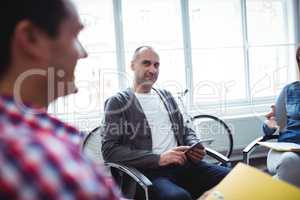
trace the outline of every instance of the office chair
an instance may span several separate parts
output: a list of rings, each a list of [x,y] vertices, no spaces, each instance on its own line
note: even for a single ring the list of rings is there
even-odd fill
[[[267,136],[262,136],[257,138],[251,142],[251,143],[247,145],[247,147],[243,149],[243,162],[247,164],[248,166],[250,163],[250,157],[252,152],[259,146],[261,145],[257,142],[263,142],[271,140],[278,139],[278,135],[268,135],[270,136],[265,135]]]
[[[148,178],[135,168],[123,165],[119,163],[105,162],[104,161],[104,165],[109,168],[112,176],[118,185],[118,175],[124,174],[132,178],[143,190],[144,196],[146,200],[150,200],[149,194],[149,190],[152,185],[151,181]],[[103,159],[101,151],[101,134],[103,130],[102,126],[99,126],[88,133],[84,139],[82,146],[82,150],[85,155],[92,160],[99,162],[103,162]],[[226,157],[219,153],[211,149],[206,148],[207,155],[208,155],[225,165],[230,165],[230,160]],[[126,195],[128,194],[123,194],[127,198],[134,198],[131,196]]]

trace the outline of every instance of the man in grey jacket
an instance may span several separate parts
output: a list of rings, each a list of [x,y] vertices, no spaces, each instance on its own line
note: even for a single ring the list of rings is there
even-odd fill
[[[131,68],[134,73],[134,80],[133,87],[118,93],[107,100],[105,104],[105,110],[104,127],[102,143],[102,150],[103,156],[106,161],[115,162],[134,167],[143,172],[152,182],[155,199],[174,200],[174,199],[189,200],[199,197],[203,192],[211,188],[224,178],[229,171],[227,168],[222,167],[206,163],[202,160],[206,153],[204,148],[201,144],[192,150],[187,151],[191,145],[200,142],[193,130],[185,126],[183,118],[173,97],[168,91],[153,88],[153,84],[157,81],[160,66],[159,57],[152,47],[148,46],[140,46],[135,52],[131,64]],[[123,180],[124,187],[131,183]]]

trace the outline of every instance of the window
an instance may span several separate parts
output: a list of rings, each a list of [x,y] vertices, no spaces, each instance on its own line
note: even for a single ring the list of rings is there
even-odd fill
[[[120,90],[131,85],[132,75],[129,67],[133,51],[140,45],[152,45],[159,53],[161,60],[161,70],[157,85],[168,89],[175,94],[188,88],[190,92],[190,97],[188,101],[191,105],[203,107],[218,105],[226,103],[226,105],[248,105],[252,103],[270,102],[285,84],[296,79],[297,75],[296,71],[295,52],[299,38],[297,34],[298,28],[298,1],[294,0],[162,0],[87,0],[83,1],[74,0],[78,8],[82,20],[86,27],[80,36],[80,40],[86,48],[89,54],[89,58],[79,62],[76,71],[76,80],[79,87],[79,93],[60,99],[48,109],[54,113],[82,128],[95,127],[90,124],[83,125],[78,123],[86,119],[86,121],[96,120],[96,126],[101,119],[101,113],[105,99]],[[125,78],[124,82],[120,81]]]
[[[162,87],[165,87],[174,92],[182,90],[186,87],[185,84],[184,57],[183,51],[181,13],[179,0],[163,0],[165,1],[157,0],[123,0],[122,2],[123,14],[124,40],[126,55],[126,62],[128,67],[134,50],[141,45],[149,45],[154,47],[159,53],[161,65],[160,70],[160,75],[157,84]],[[131,74],[129,67],[126,68],[128,74]],[[172,76],[170,76],[170,71],[172,71]]]
[[[249,0],[245,1],[235,0],[230,0],[222,1],[218,0],[206,1],[190,0],[190,15],[193,70],[193,86],[194,96],[193,103],[198,104],[219,103],[224,102],[229,103],[233,101],[250,101],[273,96],[276,94],[283,84],[287,83],[288,79],[288,66],[295,66],[294,59],[295,40],[293,36],[294,29],[288,27],[288,23],[294,23],[293,19],[287,17],[288,7],[293,1],[275,0]]]
[[[287,8],[291,2],[290,0],[282,1],[284,0],[271,0],[267,1],[251,0],[247,2],[247,18],[249,54],[250,84],[251,99],[255,99],[270,96],[274,96],[288,80],[288,71],[291,66],[295,66],[295,47],[296,43],[293,34],[293,29],[289,27],[289,23],[293,23],[293,19],[289,20]]]
[[[245,83],[244,57],[241,12],[240,0],[229,0],[223,1],[217,0],[205,1],[191,0],[189,12],[190,14],[192,52],[193,72],[193,78],[194,104],[217,103],[224,101],[228,101],[236,99],[244,99],[246,95],[245,85],[239,83]]]
[[[76,67],[75,75],[76,79],[76,84],[78,88],[78,93],[59,99],[52,105],[50,107],[49,111],[54,113],[64,120],[70,122],[84,130],[99,124],[101,113],[105,99],[117,92],[119,88],[118,79],[119,74],[117,70],[115,36],[113,12],[113,6],[111,0],[83,0],[73,0],[78,9],[81,20],[85,27],[79,36],[79,40],[88,52],[88,58],[80,60],[79,61]],[[91,120],[82,120],[88,118]],[[94,121],[90,119],[95,119]]]

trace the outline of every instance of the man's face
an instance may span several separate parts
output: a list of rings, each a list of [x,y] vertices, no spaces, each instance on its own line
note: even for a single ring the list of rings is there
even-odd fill
[[[134,72],[134,78],[136,83],[141,86],[145,86],[147,85],[152,86],[156,81],[158,77],[159,73],[159,67],[160,65],[159,60],[159,56],[153,50],[149,49],[145,49],[140,51],[140,52],[132,62],[131,67]]]
[[[51,41],[50,48],[50,63],[49,67],[53,67],[55,70],[55,77],[54,92],[55,98],[69,94],[77,92],[77,89],[74,82],[74,72],[78,59],[82,58],[87,57],[87,54],[82,46],[79,42],[77,37],[80,31],[83,27],[80,21],[77,13],[73,5],[66,1],[67,7],[68,12],[69,10],[69,15],[61,24],[59,28],[59,32],[57,38]],[[50,89],[51,85],[47,87]]]

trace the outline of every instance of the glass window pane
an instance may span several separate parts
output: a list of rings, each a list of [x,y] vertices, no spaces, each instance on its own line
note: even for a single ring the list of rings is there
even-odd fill
[[[170,91],[175,95],[176,93],[184,91],[186,88],[185,79],[184,62],[184,58],[182,50],[164,50],[166,51],[160,50],[162,51],[159,51],[161,63],[160,70],[160,74],[157,83],[158,87],[164,88]]]
[[[259,0],[246,0],[247,10],[247,23],[249,43],[251,45],[272,44],[285,43],[289,42],[288,33],[287,15],[286,0],[269,0],[265,1]]]
[[[193,49],[198,48],[209,47],[209,48],[213,47],[236,46],[242,46],[243,39],[242,36],[241,15],[241,11],[240,0],[211,0],[207,1],[195,0],[190,0],[190,23],[191,29],[192,45]]]
[[[82,42],[86,47],[89,53],[110,52],[115,52],[115,37],[114,22],[112,2],[111,0],[83,0],[85,1],[79,0],[73,0],[78,9],[81,20],[85,27],[81,33],[80,38]]]
[[[193,77],[194,104],[202,103],[218,103],[231,100],[242,99],[246,97],[245,90],[245,74],[243,54],[243,50],[240,48],[230,48],[228,49],[222,49],[200,50],[193,50],[192,54],[193,58]]]
[[[285,84],[289,82],[289,70],[293,69],[291,67],[296,65],[295,60],[295,48],[292,44],[291,46],[282,46],[260,47],[254,47],[249,49],[250,71],[251,79],[250,77],[251,87],[251,98],[254,99],[261,97],[273,96],[278,94],[278,93]]]
[[[76,67],[75,74],[75,81],[78,88],[78,93],[70,95],[65,98],[60,98],[56,103],[55,113],[59,115],[63,119],[77,125],[82,117],[87,118],[95,118],[100,119],[100,111],[103,110],[103,103],[106,98],[118,90],[118,80],[116,64],[115,39],[113,8],[112,1],[108,0],[83,0],[73,0],[73,1],[78,9],[81,20],[85,27],[79,35],[79,39],[82,44],[88,53],[88,57],[79,61]],[[87,127],[79,127],[84,129]]]
[[[190,9],[189,7],[190,17],[191,34],[192,48],[193,78],[194,104],[219,103],[226,101],[241,99],[246,98],[245,89],[245,73],[243,48],[241,9],[240,0],[212,0],[208,1],[190,0]]]
[[[159,83],[170,81],[178,81],[180,86],[185,87],[185,80],[183,51],[182,32],[180,1],[178,0],[163,0],[165,1],[157,0],[122,0],[123,15],[124,37],[126,56],[126,64],[129,65],[134,50],[141,45],[149,45],[154,47],[160,55],[161,63],[161,70],[159,79]],[[128,66],[126,69],[127,73],[132,74]],[[173,86],[169,88],[178,88]],[[176,73],[171,73],[176,71]]]

